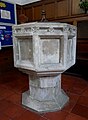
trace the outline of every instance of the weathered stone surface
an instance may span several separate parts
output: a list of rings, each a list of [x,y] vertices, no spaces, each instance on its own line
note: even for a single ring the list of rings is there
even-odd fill
[[[23,93],[22,96],[22,104],[30,108],[40,112],[59,110],[65,105],[68,100],[68,98],[65,93],[61,90],[61,73],[63,72],[75,64],[76,48],[76,27],[68,24],[55,22],[56,23],[50,22],[42,23],[34,22],[30,23],[18,25],[13,26],[13,38],[14,46],[13,44],[14,52],[14,66],[18,68],[23,72],[28,74],[29,76],[29,89],[28,91]]]
[[[58,94],[56,95],[58,96],[52,96],[53,99],[52,100],[48,100],[42,101],[44,100],[40,101],[33,98],[29,95],[31,93],[28,91],[23,93],[22,96],[22,104],[27,107],[32,109],[38,112],[48,112],[52,111],[61,110],[65,105],[68,101],[69,99],[63,90]]]

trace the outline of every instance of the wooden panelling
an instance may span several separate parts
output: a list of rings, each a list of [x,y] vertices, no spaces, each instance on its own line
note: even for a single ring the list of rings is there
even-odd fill
[[[30,4],[23,6],[23,10],[26,12],[24,12],[29,19],[29,20],[34,21],[39,21],[41,18],[41,11],[44,9],[46,12],[46,18],[50,20],[54,20],[59,18],[62,17],[62,18],[65,17],[69,16],[71,9],[70,11],[71,5],[70,7],[71,0],[45,0],[43,1],[37,2],[33,4]],[[30,15],[29,17],[28,12]],[[32,12],[29,12],[30,10]]]
[[[83,40],[78,40],[77,47],[77,58],[79,59],[88,60],[88,39],[84,40],[86,39],[81,39]]]
[[[68,16],[69,12],[68,14],[68,0],[61,0],[63,1],[58,1],[57,4],[57,17]]]
[[[41,18],[41,16],[42,6],[37,6],[33,7],[33,19],[34,21],[42,19]]]
[[[78,39],[77,44],[77,57],[80,59],[85,59],[83,60],[87,59],[88,61],[88,20],[84,21],[81,21],[77,23],[77,29],[78,31],[77,35]]]
[[[71,2],[72,8],[72,15],[83,13],[85,12],[81,9],[80,8],[79,6],[80,0],[72,0],[72,4]]]
[[[17,15],[18,17],[21,13],[21,9],[17,9]]]
[[[79,4],[80,0],[44,0],[31,4],[29,4],[19,7],[17,7],[17,18],[20,15],[21,11],[20,7],[21,8],[22,7],[23,8],[22,13],[24,13],[29,19],[29,21],[39,21],[41,18],[41,12],[43,8],[46,12],[46,15],[47,19],[54,21],[61,21],[62,19],[62,22],[72,22],[74,19],[75,17],[75,20],[81,19],[83,20],[88,19],[88,14],[81,14],[85,12],[81,9],[80,10]]]
[[[24,9],[25,13],[25,14],[28,18],[28,21],[32,21],[32,17],[33,13],[31,12],[33,12],[31,6],[30,8],[26,8]]]
[[[45,4],[46,17],[47,18],[55,18],[55,2],[47,4]]]
[[[16,7],[17,11],[16,9],[17,17],[17,23],[18,21],[19,16],[21,13],[21,6],[19,6],[17,5]]]
[[[86,40],[86,37],[88,42],[88,20],[84,20],[84,21],[77,22],[77,26],[78,34],[77,32],[78,38],[85,38]]]

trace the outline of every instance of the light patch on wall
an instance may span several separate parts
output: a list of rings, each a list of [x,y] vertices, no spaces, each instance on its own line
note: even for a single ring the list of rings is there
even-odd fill
[[[27,4],[39,1],[41,0],[21,0],[21,5]]]
[[[21,5],[29,4],[34,2],[41,1],[39,0],[6,0],[9,2],[15,3]]]

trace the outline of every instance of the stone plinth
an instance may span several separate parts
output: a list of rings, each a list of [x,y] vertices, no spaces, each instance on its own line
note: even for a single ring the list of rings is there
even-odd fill
[[[63,23],[50,23],[43,23],[33,22],[35,23],[30,23],[18,25],[13,26],[13,39],[14,45],[13,43],[14,53],[14,66],[18,68],[23,72],[29,75],[29,90],[23,93],[22,96],[22,104],[27,107],[37,111],[40,112],[45,112],[50,111],[61,110],[68,101],[69,99],[67,95],[65,93],[61,88],[61,73],[62,73],[73,65],[75,64],[76,48],[76,27],[74,26]]]

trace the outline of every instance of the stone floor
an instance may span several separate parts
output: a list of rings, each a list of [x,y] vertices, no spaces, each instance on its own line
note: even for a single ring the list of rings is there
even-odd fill
[[[28,79],[27,75],[24,74],[15,69],[9,71],[5,74],[0,74],[0,120],[88,120],[88,82],[81,78],[69,75],[62,74],[62,87],[68,95],[70,98],[70,100],[68,104],[60,111],[45,113],[41,114],[33,112],[32,110],[28,110],[24,108],[23,107],[21,104],[21,93],[27,90],[28,88]]]

